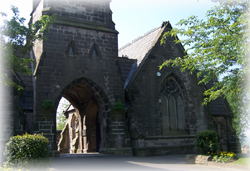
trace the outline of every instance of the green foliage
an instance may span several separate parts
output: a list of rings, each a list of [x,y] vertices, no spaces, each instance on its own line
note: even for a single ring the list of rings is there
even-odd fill
[[[124,105],[122,102],[116,102],[113,109],[116,111],[123,111],[125,106]]]
[[[48,30],[50,26],[55,20],[55,15],[49,16],[45,15],[41,17],[41,19],[32,24],[28,27],[24,25],[25,19],[19,16],[19,12],[17,7],[12,6],[11,8],[13,15],[10,20],[5,19],[3,26],[0,27],[0,31],[1,59],[1,67],[4,67],[8,70],[12,72],[12,74],[21,73],[29,75],[31,74],[31,70],[28,65],[35,60],[26,57],[33,47],[36,40],[44,40],[44,35]],[[22,86],[15,83],[10,79],[10,75],[7,73],[2,73],[0,80],[7,86],[13,86],[21,90]],[[2,17],[6,17],[7,15],[1,12]]]
[[[66,118],[62,112],[57,112],[57,130],[62,130],[64,127],[66,123]]]
[[[200,79],[199,84],[206,84],[211,81],[215,82],[212,87],[204,92],[204,96],[205,96],[203,104],[205,105],[211,101],[216,99],[219,97],[227,98],[234,113],[234,126],[239,136],[249,125],[250,119],[244,107],[246,106],[248,99],[244,98],[247,92],[246,77],[249,72],[248,61],[247,55],[249,54],[249,24],[249,0],[213,0],[219,4],[207,12],[205,20],[200,19],[196,16],[192,16],[187,19],[183,19],[177,24],[180,28],[175,28],[168,32],[164,33],[161,43],[163,43],[170,37],[174,37],[176,43],[182,43],[186,49],[186,55],[175,59],[166,60],[160,67],[161,70],[164,66],[179,66],[183,72],[186,70],[197,75]],[[177,34],[183,36],[184,40],[180,41],[177,37]]]
[[[215,131],[209,130],[205,130],[207,131],[198,132],[195,137],[195,147],[196,149],[201,151],[205,154],[210,153],[215,153],[217,152],[219,147],[217,137],[217,133]]]
[[[248,128],[249,130],[250,117],[249,113],[250,107],[248,104],[247,106],[249,99],[247,98],[249,98],[248,94],[250,94],[246,91],[244,91],[243,90],[242,95],[236,96],[227,95],[227,99],[234,114],[234,116],[232,120],[233,126],[235,128],[237,136],[240,138],[240,142],[244,144],[244,140],[246,137],[245,131],[246,132]],[[242,97],[241,99],[239,98]]]
[[[207,154],[212,155],[212,160],[216,162],[219,162],[224,163],[232,161],[232,160],[237,158],[236,154],[232,152],[220,151],[221,152],[213,153],[209,153]]]
[[[4,154],[7,161],[5,162],[6,166],[11,167],[17,167],[19,168],[26,167],[35,163],[38,164],[43,161],[48,159],[49,155],[49,151],[48,147],[49,143],[49,140],[42,135],[40,134],[35,135],[31,135],[26,133],[27,134],[25,134],[21,136],[20,135],[11,137],[7,144],[6,143]]]
[[[64,112],[69,106],[70,104],[71,103],[64,98],[62,98],[59,103],[59,105],[57,111],[57,130],[62,130],[64,127],[66,123],[66,118],[64,114]]]
[[[43,108],[45,109],[49,109],[53,108],[53,101],[49,100],[44,100],[42,103]]]

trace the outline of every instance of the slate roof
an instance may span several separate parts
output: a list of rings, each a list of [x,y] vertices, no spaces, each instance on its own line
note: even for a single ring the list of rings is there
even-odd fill
[[[32,77],[23,74],[13,73],[14,77],[14,82],[15,82],[20,85],[24,88],[21,92],[19,102],[20,106],[22,110],[33,110],[33,88]],[[17,92],[16,96],[18,94]]]
[[[162,27],[159,27],[149,32],[142,37],[139,38],[135,40],[130,44],[126,45],[126,46],[121,48],[118,53],[119,57],[120,57],[124,56],[129,58],[130,59],[136,59],[137,61],[137,66],[139,66],[144,58],[151,48],[155,43],[156,39],[158,40],[160,31],[162,30]]]
[[[221,97],[220,97],[215,100],[214,100],[209,103],[209,107],[210,113],[214,116],[229,116],[233,114],[228,103],[226,99],[224,99]],[[205,85],[204,86],[206,90],[211,88],[214,84],[215,81],[216,83],[216,80],[212,80],[210,81]]]
[[[214,116],[229,116],[233,114],[231,111],[229,111],[230,108],[226,106],[226,102],[227,103],[225,99],[224,101],[224,99],[220,97],[218,98],[217,99],[212,101],[209,103],[210,113]]]
[[[144,36],[138,38],[131,43],[119,49],[118,54],[119,57],[127,57],[128,59],[132,59],[136,60],[135,63],[133,63],[132,67],[127,77],[125,82],[124,89],[126,89],[129,84],[131,84],[140,70],[144,63],[147,59],[150,53],[162,34],[165,28],[168,27],[172,28],[169,22],[163,22],[162,26],[152,30],[144,35]],[[124,72],[123,75],[125,75]]]

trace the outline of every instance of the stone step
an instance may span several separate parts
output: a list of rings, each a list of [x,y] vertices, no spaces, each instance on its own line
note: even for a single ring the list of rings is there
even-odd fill
[[[124,126],[124,122],[113,122],[112,121],[111,126]]]

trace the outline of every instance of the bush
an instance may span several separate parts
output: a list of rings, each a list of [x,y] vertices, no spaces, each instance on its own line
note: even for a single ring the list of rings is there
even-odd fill
[[[125,106],[124,105],[122,102],[116,102],[113,109],[116,111],[123,111]]]
[[[43,108],[48,109],[49,109],[53,107],[53,101],[49,100],[44,100],[42,103]]]
[[[27,167],[33,165],[37,165],[41,164],[45,161],[48,161],[49,157],[49,151],[48,147],[49,143],[49,140],[42,135],[40,134],[36,134],[32,135],[25,133],[27,134],[21,135],[23,136],[18,135],[10,138],[10,140],[6,143],[4,154],[7,161],[4,163],[9,167],[19,167],[17,168]]]
[[[219,147],[217,137],[217,133],[215,131],[209,130],[205,130],[207,131],[200,132],[196,134],[195,139],[195,147],[197,150],[201,150],[204,154],[210,153],[214,153],[217,152]]]

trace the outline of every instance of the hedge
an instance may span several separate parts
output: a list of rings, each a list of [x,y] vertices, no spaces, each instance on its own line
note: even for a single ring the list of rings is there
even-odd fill
[[[6,144],[4,154],[7,161],[4,163],[9,167],[24,167],[34,165],[38,165],[45,161],[48,161],[49,157],[49,150],[48,146],[49,144],[49,140],[42,135],[40,134],[36,134],[32,135],[27,133],[23,135],[19,135],[11,137],[9,141]]]

